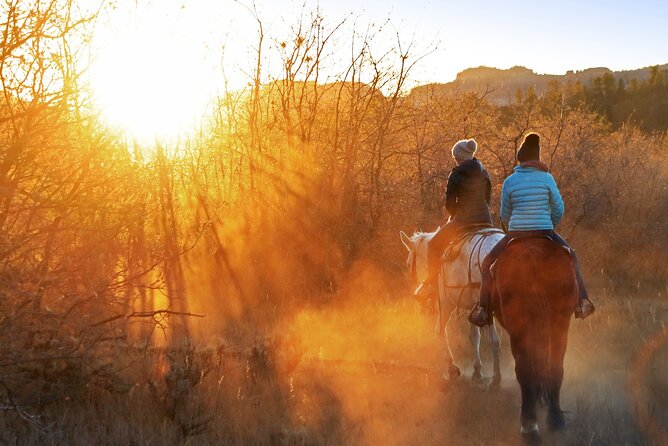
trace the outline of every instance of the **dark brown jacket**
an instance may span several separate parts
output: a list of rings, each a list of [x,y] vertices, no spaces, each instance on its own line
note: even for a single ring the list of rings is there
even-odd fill
[[[491,194],[491,181],[490,176],[479,161],[475,158],[468,160],[455,167],[449,175],[445,195],[445,203],[447,211],[456,222],[463,224],[491,224],[492,222],[489,206]]]

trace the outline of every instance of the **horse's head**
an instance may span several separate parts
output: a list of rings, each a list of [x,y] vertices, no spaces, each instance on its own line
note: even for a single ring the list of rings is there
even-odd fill
[[[428,243],[435,233],[416,232],[410,237],[400,230],[401,241],[409,252],[406,263],[409,270],[412,274],[414,279],[417,283],[421,283],[426,279],[428,270],[427,261],[427,253]]]

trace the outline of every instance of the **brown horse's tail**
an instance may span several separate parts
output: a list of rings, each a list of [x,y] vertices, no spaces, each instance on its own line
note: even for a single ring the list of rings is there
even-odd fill
[[[550,306],[546,295],[540,287],[532,286],[531,292],[527,293],[526,297],[536,311],[547,317],[542,318],[532,315],[527,322],[529,328],[529,332],[535,335],[533,342],[528,342],[529,370],[529,379],[537,400],[544,404],[549,403],[549,386],[551,379],[551,365],[552,359],[551,350],[551,341]],[[540,254],[540,252],[532,250],[532,253]],[[530,262],[535,259],[529,257]]]

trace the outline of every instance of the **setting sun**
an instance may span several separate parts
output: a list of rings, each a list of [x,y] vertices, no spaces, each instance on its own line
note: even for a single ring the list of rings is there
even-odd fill
[[[187,39],[188,32],[180,34],[169,28],[167,23],[148,19],[139,21],[120,37],[100,45],[99,56],[95,61],[91,70],[91,85],[94,99],[104,118],[113,126],[118,127],[131,137],[144,142],[156,140],[171,140],[193,130],[203,115],[212,96],[212,68],[205,64],[203,51],[198,51],[197,43]]]
[[[136,34],[116,43],[113,48],[104,54],[95,68],[92,81],[93,93],[105,117],[109,120],[110,124],[119,126],[131,136],[143,140],[174,138],[192,129],[197,123],[198,116],[204,112],[210,93],[202,79],[201,62],[187,59],[191,56],[172,40],[147,32]]]
[[[168,0],[157,3],[150,2],[116,7],[106,12],[105,20],[98,26],[93,39],[94,58],[89,71],[89,81],[95,105],[105,121],[131,138],[143,143],[151,143],[155,141],[173,141],[196,130],[217,95],[226,88],[241,89],[249,82],[248,54],[258,32],[250,12],[236,4],[206,1],[189,4]]]

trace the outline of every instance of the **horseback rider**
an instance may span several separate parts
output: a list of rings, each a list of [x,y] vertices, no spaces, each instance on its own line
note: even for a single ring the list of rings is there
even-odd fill
[[[594,312],[595,308],[589,299],[582,277],[578,261],[574,251],[568,245],[553,229],[560,222],[564,212],[564,204],[556,183],[545,164],[540,161],[540,139],[537,133],[529,133],[524,139],[516,155],[519,166],[515,167],[514,172],[503,183],[500,215],[503,225],[508,231],[505,237],[499,241],[485,259],[482,266],[482,279],[479,304],[470,312],[469,322],[481,327],[492,323],[491,297],[493,286],[491,267],[505,249],[510,241],[515,238],[537,236],[547,237],[559,245],[567,249],[571,256],[576,275],[579,292],[579,302],[575,309],[575,317],[584,319]]]
[[[426,281],[419,285],[415,292],[415,297],[424,298],[437,292],[436,282],[439,272],[440,260],[447,246],[457,237],[473,227],[492,227],[492,221],[489,206],[491,194],[491,180],[488,172],[474,155],[477,150],[477,142],[473,139],[465,139],[457,142],[452,149],[452,154],[457,164],[451,172],[448,178],[445,194],[445,206],[450,216],[445,225],[439,229],[429,242],[428,247],[428,272]]]

